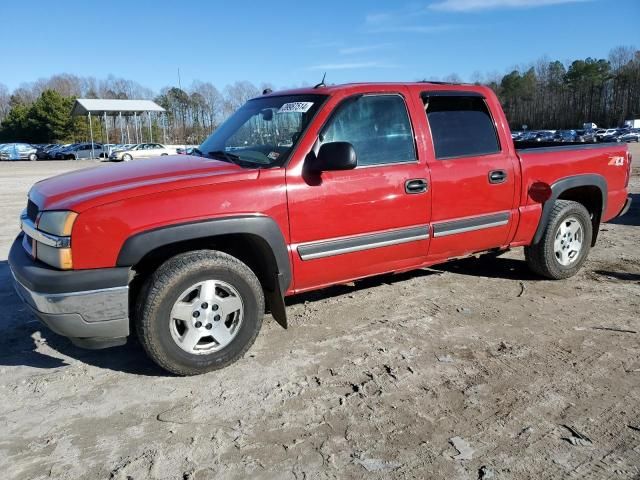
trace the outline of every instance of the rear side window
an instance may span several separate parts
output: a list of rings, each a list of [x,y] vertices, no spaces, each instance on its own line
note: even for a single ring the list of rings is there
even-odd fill
[[[384,95],[368,95],[350,98],[340,105],[322,133],[322,143],[343,141],[351,143],[356,153],[358,166],[381,165],[386,164],[416,161],[416,155],[412,129],[404,99],[400,95],[390,94]]]
[[[492,154],[499,152],[500,148],[494,124],[489,111],[483,98],[472,96],[423,96],[434,145],[436,158],[441,159]]]

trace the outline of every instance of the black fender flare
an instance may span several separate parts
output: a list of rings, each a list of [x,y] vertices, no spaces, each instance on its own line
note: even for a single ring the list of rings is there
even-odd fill
[[[166,226],[134,234],[125,241],[119,253],[116,264],[120,267],[133,267],[149,253],[161,247],[180,242],[213,237],[230,234],[243,234],[257,237],[269,248],[276,263],[269,268],[269,275],[273,281],[270,290],[265,292],[271,306],[271,310],[274,317],[283,327],[287,328],[284,298],[284,294],[289,288],[292,278],[292,272],[287,244],[283,234],[276,222],[270,217],[258,215],[241,215]]]
[[[564,192],[570,189],[583,186],[596,187],[600,190],[602,203],[602,209],[596,220],[598,225],[606,209],[608,191],[606,179],[602,175],[596,174],[582,174],[564,178],[551,185],[551,195],[543,206],[540,220],[534,236],[532,244],[536,244],[540,242],[545,230],[555,202]],[[594,228],[592,243],[594,245],[597,235],[597,230]]]

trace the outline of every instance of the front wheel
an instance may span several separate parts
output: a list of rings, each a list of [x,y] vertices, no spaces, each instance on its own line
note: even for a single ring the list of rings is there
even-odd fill
[[[580,203],[566,200],[557,200],[555,204],[540,242],[525,248],[525,258],[531,270],[538,274],[551,279],[562,279],[570,277],[577,273],[585,261],[590,250],[592,238],[592,225],[590,215],[586,208]]]
[[[123,161],[127,162],[132,160],[132,156],[129,154],[124,154],[122,158]]]
[[[195,375],[222,368],[240,359],[254,342],[260,330],[264,313],[264,298],[260,283],[251,269],[237,259],[222,252],[202,250],[178,255],[165,262],[149,279],[143,288],[138,303],[136,323],[138,336],[147,354],[161,367],[177,375]]]
[[[37,155],[34,153],[33,153],[29,155],[28,159],[31,161],[37,161],[38,159]]]

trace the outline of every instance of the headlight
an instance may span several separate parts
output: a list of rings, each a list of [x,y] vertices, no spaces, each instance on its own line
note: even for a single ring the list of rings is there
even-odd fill
[[[71,234],[72,228],[78,214],[71,211],[45,211],[40,214],[37,224],[37,229],[53,235],[62,236],[70,236]]]

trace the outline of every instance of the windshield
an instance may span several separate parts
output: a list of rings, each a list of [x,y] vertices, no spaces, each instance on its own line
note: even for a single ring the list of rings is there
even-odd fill
[[[308,94],[266,97],[250,100],[218,128],[200,145],[195,153],[253,168],[279,166],[287,160],[298,140],[320,107],[327,97],[323,95]]]

